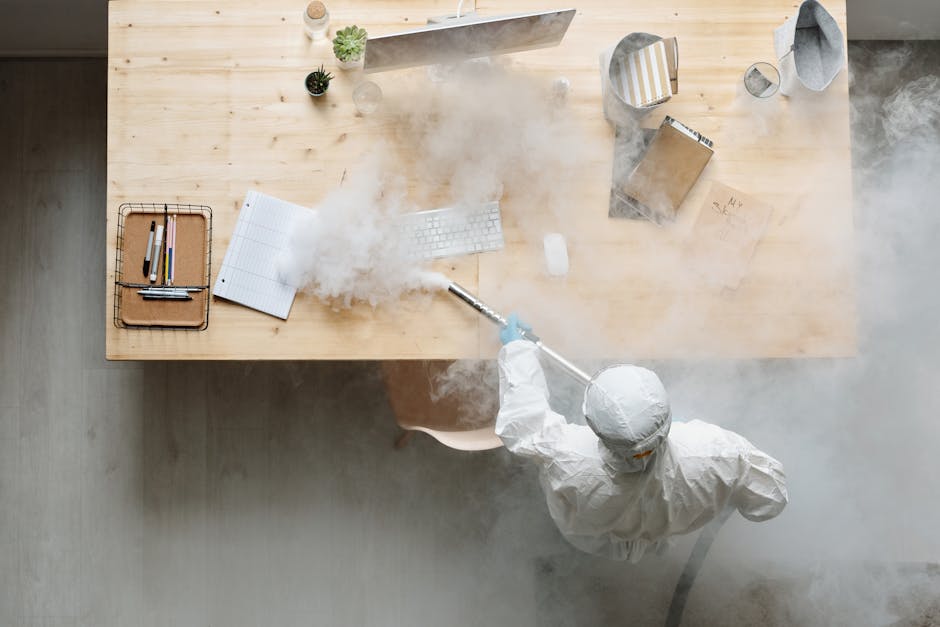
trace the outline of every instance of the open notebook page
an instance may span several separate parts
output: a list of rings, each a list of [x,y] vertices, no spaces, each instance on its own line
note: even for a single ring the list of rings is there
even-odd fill
[[[293,226],[311,215],[312,210],[251,190],[246,197],[213,289],[213,295],[223,298],[283,319],[287,319],[296,293],[296,287],[288,284],[280,277],[279,262],[289,244]]]

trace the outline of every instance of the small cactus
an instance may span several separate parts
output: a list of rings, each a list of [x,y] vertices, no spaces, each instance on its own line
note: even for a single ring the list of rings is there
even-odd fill
[[[326,92],[333,77],[331,73],[324,71],[324,67],[322,64],[318,69],[308,75],[306,79],[306,88],[311,95],[321,95]]]

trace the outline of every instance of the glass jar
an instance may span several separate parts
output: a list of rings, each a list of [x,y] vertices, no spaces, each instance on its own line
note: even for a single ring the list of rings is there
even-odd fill
[[[303,15],[305,33],[313,40],[322,40],[327,38],[329,29],[329,14],[323,2],[315,0],[308,3]]]

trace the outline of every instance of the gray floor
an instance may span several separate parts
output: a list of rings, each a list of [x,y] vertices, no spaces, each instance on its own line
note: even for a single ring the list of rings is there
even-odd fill
[[[481,625],[660,625],[693,538],[682,538],[669,553],[632,566],[586,557],[569,548],[553,529],[531,470],[501,451],[461,455],[420,436],[401,452],[390,448],[396,432],[375,364],[327,363],[109,363],[103,360],[105,151],[105,66],[103,61],[0,61],[0,511],[0,626]],[[866,317],[862,359],[848,366],[833,363],[659,364],[680,411],[739,429],[787,463],[793,502],[781,520],[757,526],[734,519],[723,529],[689,600],[684,625],[940,625],[937,527],[936,396],[937,342],[935,299],[924,295],[939,257],[924,233],[937,233],[936,182],[901,176],[920,167],[903,160],[908,140],[889,142],[885,106],[900,87],[921,76],[939,73],[940,46],[851,46],[860,240],[864,246],[898,193],[921,204],[875,255],[861,254],[860,304]],[[929,146],[915,156],[933,169],[940,161]]]

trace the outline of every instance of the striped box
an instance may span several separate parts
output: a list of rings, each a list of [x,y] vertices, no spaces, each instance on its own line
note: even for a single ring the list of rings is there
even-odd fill
[[[621,96],[625,102],[635,107],[645,107],[654,105],[668,100],[672,94],[670,82],[669,60],[667,56],[665,42],[661,40],[625,56],[616,71],[610,73],[614,88]]]

